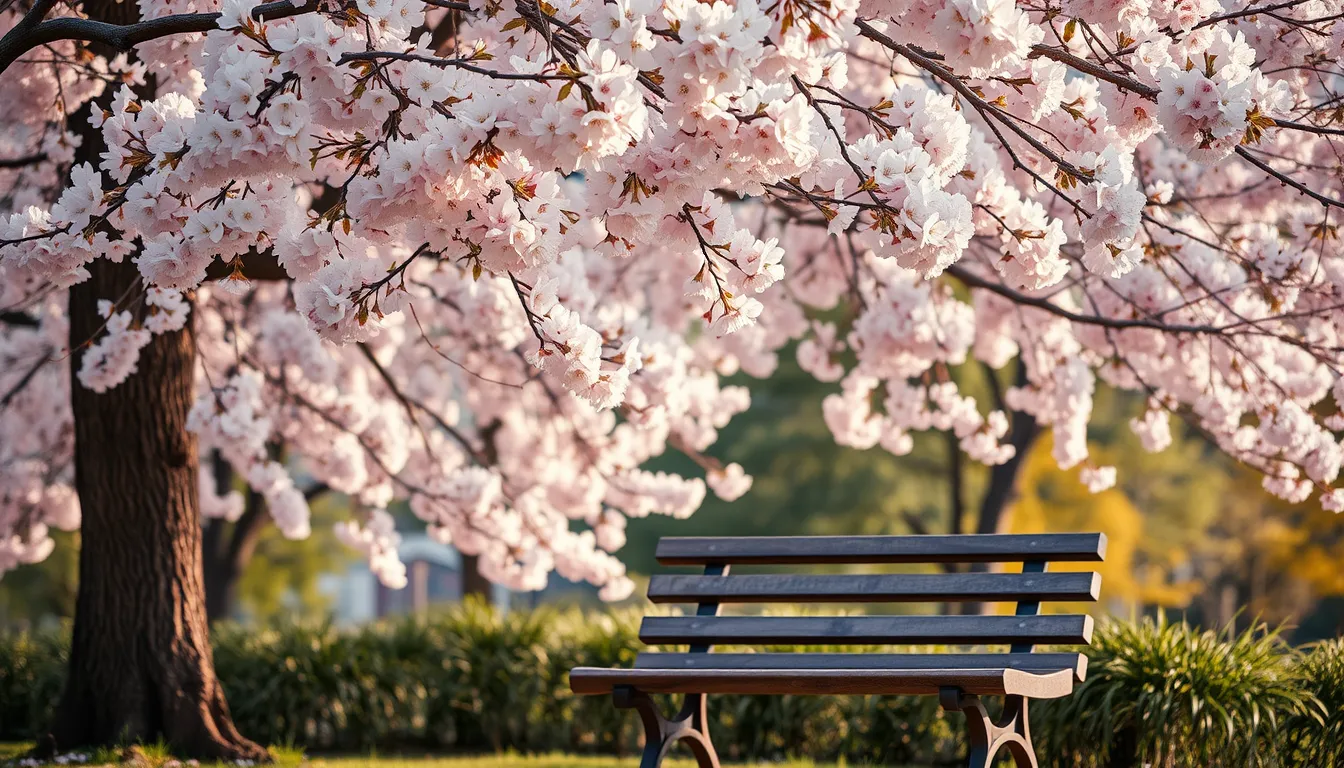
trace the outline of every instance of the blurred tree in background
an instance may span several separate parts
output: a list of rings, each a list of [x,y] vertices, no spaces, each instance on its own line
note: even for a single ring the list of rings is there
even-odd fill
[[[305,539],[293,540],[285,538],[274,525],[266,525],[260,534],[255,553],[242,571],[238,584],[238,600],[231,613],[268,625],[284,620],[320,618],[330,610],[330,597],[319,590],[318,576],[341,570],[359,558],[336,539],[333,527],[336,522],[348,518],[347,500],[339,494],[328,493],[311,503],[313,533]]]

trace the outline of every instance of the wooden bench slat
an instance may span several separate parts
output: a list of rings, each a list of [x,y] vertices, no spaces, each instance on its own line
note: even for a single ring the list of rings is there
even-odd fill
[[[1028,641],[1037,644],[1088,644],[1092,633],[1092,618],[1085,615],[1044,615],[1038,616],[897,616],[785,617],[739,616],[709,617],[658,616],[644,617],[639,637],[647,644],[772,645],[819,644],[847,645],[862,644],[1010,644]]]
[[[942,687],[958,687],[967,695],[1022,695],[1037,699],[1062,697],[1073,689],[1073,673],[1067,669],[1041,675],[1012,669],[865,670],[714,670],[612,669],[579,667],[570,672],[570,687],[577,695],[608,694],[618,685],[632,686],[645,693],[764,694],[793,694],[816,695],[836,694],[913,695],[937,695]]]
[[[739,670],[774,670],[778,671],[822,669],[839,670],[928,670],[951,669],[1014,669],[1036,673],[1048,673],[1063,669],[1072,671],[1077,682],[1085,680],[1087,657],[1080,653],[988,653],[980,654],[958,653],[813,653],[809,652],[707,653],[646,652],[638,654],[634,667],[638,669],[669,669],[692,670],[722,669]]]
[[[984,573],[851,575],[847,574],[758,574],[734,576],[714,576],[659,574],[651,577],[647,597],[654,603],[682,603],[710,601],[724,603],[868,602],[1009,601],[1096,601],[1100,591],[1100,573],[1055,573],[1015,574]]]
[[[1059,534],[983,534],[882,536],[699,537],[663,537],[656,547],[656,560],[667,565],[700,565],[708,563],[753,564],[795,564],[818,563],[848,564],[881,563],[1008,562],[1039,560],[1057,562],[1095,562],[1104,560],[1107,539],[1103,533],[1063,533]]]

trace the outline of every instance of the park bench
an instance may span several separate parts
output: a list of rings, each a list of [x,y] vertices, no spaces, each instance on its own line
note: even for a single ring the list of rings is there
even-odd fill
[[[656,557],[663,565],[704,566],[704,575],[654,574],[647,593],[653,603],[697,603],[695,615],[644,617],[639,636],[645,644],[690,646],[688,652],[639,653],[632,669],[578,667],[571,671],[571,688],[577,695],[612,694],[617,707],[637,710],[647,737],[640,768],[656,768],[675,742],[685,741],[702,768],[715,768],[719,762],[709,736],[706,703],[710,694],[806,694],[937,695],[943,708],[967,715],[970,768],[987,768],[1000,750],[1007,749],[1019,766],[1037,766],[1028,723],[1028,700],[1063,697],[1085,676],[1087,658],[1079,653],[1035,652],[1035,645],[1087,645],[1092,635],[1092,619],[1085,615],[1040,615],[1044,601],[1096,601],[1101,575],[1090,572],[1046,572],[1047,563],[1103,561],[1107,540],[1102,533],[1081,534],[746,537],[665,537],[657,545]],[[721,603],[888,603],[1015,602],[1014,615],[718,616]],[[1021,573],[965,572],[949,568],[945,572],[912,574],[728,574],[732,565],[890,564],[1022,563]],[[894,653],[710,652],[711,646],[901,645],[1007,646],[1007,652]],[[665,718],[652,694],[686,694],[680,712]],[[998,720],[990,717],[980,696],[1003,696],[1005,704]]]

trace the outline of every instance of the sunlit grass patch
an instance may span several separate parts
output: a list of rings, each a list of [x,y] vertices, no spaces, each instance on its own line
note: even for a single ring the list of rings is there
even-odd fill
[[[276,768],[637,768],[639,761],[637,754],[624,757],[575,755],[561,753],[538,755],[500,754],[496,755],[444,756],[428,754],[305,756],[303,751],[281,747],[270,747]],[[82,754],[83,760],[67,758],[65,763],[19,763],[32,744],[22,743],[0,743],[0,766],[33,766],[50,767],[127,765],[120,750],[102,749]],[[238,768],[228,763],[194,763],[175,759],[164,744],[152,744],[136,747],[139,762],[133,763],[141,768]],[[671,757],[662,764],[668,768],[695,768],[696,762],[691,758]],[[768,764],[772,768],[818,768],[817,764],[804,760]]]

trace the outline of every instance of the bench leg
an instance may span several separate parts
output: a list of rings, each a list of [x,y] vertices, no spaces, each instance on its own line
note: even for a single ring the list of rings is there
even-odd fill
[[[700,768],[719,768],[718,756],[710,740],[707,715],[707,696],[703,694],[687,694],[681,710],[671,720],[665,717],[651,696],[630,686],[617,686],[612,693],[616,707],[636,709],[644,726],[646,743],[639,768],[657,768],[675,743],[684,740],[693,753]]]
[[[964,694],[959,688],[948,687],[940,689],[940,702],[944,709],[966,713],[969,745],[969,768],[989,768],[999,751],[1006,748],[1019,768],[1039,768],[1030,735],[1027,698],[1020,696],[1006,696],[1004,709],[998,722],[993,721],[978,696]]]

